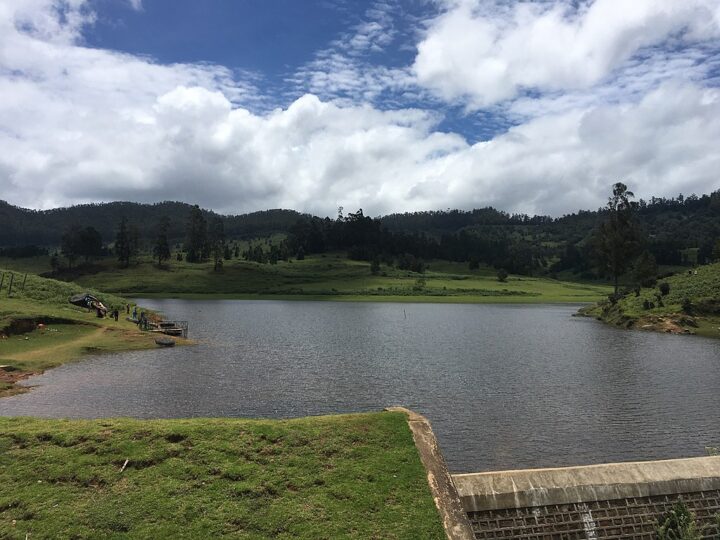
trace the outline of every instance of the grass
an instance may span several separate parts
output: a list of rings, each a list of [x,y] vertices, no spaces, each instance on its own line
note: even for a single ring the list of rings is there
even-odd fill
[[[222,272],[214,272],[210,263],[193,264],[171,260],[166,269],[158,269],[149,258],[141,258],[139,263],[121,270],[113,259],[102,260],[86,273],[68,276],[81,285],[133,296],[296,299],[323,300],[438,302],[510,302],[517,303],[594,302],[607,295],[610,289],[604,285],[519,276],[510,276],[506,282],[498,282],[494,269],[486,268],[470,271],[466,264],[443,261],[430,261],[430,269],[424,274],[418,274],[382,265],[381,275],[371,276],[368,263],[348,260],[339,254],[307,257],[304,261],[283,262],[273,265],[234,260],[226,261]]]
[[[404,414],[385,412],[288,420],[239,420],[235,419],[58,421],[21,418],[0,418],[0,538],[44,538],[327,538],[441,539],[445,536]]]
[[[124,320],[124,316],[117,322],[112,319],[98,319],[95,313],[68,303],[68,296],[88,290],[81,286],[43,278],[29,273],[23,290],[22,280],[16,273],[12,296],[7,297],[8,279],[7,270],[0,269],[6,276],[4,287],[0,292],[0,365],[9,366],[0,370],[0,397],[24,390],[13,383],[28,376],[79,358],[84,354],[156,347],[151,336],[138,330],[135,324]],[[123,298],[90,290],[110,307],[123,307],[126,302]],[[45,327],[41,329],[36,327],[36,322],[45,322]]]
[[[720,263],[701,266],[691,271],[686,268],[674,275],[660,281],[657,286],[640,290],[639,297],[631,293],[622,298],[615,306],[611,306],[607,301],[585,310],[586,314],[595,316],[610,323],[630,327],[642,327],[649,324],[649,329],[655,329],[655,324],[662,319],[671,319],[673,323],[687,331],[709,337],[720,337]],[[666,281],[670,287],[668,295],[661,297],[663,305],[658,303],[659,285]],[[684,311],[683,304],[687,298],[691,304],[689,312]],[[644,302],[652,302],[656,306],[651,309],[645,309]]]

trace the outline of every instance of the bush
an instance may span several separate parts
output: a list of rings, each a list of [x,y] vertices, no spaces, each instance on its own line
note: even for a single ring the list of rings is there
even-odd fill
[[[669,294],[670,290],[670,284],[666,282],[663,282],[659,284],[659,289],[662,296],[666,296]]]
[[[497,273],[497,277],[498,281],[502,282],[506,282],[506,281],[508,277],[508,273],[505,269],[501,268],[502,269],[499,269]]]
[[[613,305],[617,304],[618,301],[623,298],[623,294],[619,293],[612,293],[608,295],[608,299],[611,304]]]
[[[693,306],[692,302],[689,298],[685,297],[682,302],[681,306],[683,311],[688,314],[692,314],[693,310]]]
[[[657,534],[658,540],[700,540],[702,537],[698,530],[694,515],[688,508],[681,498],[673,507],[660,518],[657,528]]]

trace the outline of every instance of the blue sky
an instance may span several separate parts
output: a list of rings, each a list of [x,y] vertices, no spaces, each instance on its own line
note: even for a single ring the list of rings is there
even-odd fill
[[[156,201],[175,198],[230,213],[282,207],[332,216],[336,207],[361,208],[371,215],[401,211],[494,206],[507,211],[558,215],[603,204],[613,183],[622,179],[640,197],[712,192],[720,186],[716,170],[720,170],[720,0],[612,0],[507,2],[500,0],[221,0],[7,0],[0,12],[0,199],[33,208],[112,200]]]

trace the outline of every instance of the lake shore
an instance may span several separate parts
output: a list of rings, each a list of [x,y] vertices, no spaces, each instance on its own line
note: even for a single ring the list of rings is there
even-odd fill
[[[126,307],[131,302],[121,297],[90,290],[110,308],[116,308],[121,312],[117,322],[112,317],[97,318],[95,311],[75,306],[68,302],[68,297],[88,289],[78,285],[61,282],[28,274],[24,287],[18,287],[9,298],[4,298],[0,315],[0,389],[0,398],[28,391],[29,387],[17,384],[29,377],[66,363],[76,361],[89,354],[146,349],[157,347],[151,334],[139,330],[136,324],[126,320]],[[178,344],[192,343],[187,340],[178,339]]]
[[[638,289],[623,295],[614,302],[604,300],[596,304],[582,308],[578,314],[594,318],[605,323],[628,329],[659,332],[664,333],[695,335],[720,339],[720,262],[670,276],[660,281],[656,286]]]

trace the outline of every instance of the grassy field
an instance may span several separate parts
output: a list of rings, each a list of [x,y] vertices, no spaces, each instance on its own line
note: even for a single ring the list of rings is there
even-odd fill
[[[240,420],[234,419],[57,421],[20,418],[0,418],[0,537],[11,539],[42,538],[295,538],[334,539],[338,538],[441,539],[445,536],[404,414],[385,412],[288,420]]]
[[[633,293],[628,294],[613,307],[608,301],[583,310],[586,314],[594,316],[609,323],[629,327],[665,331],[682,331],[715,338],[720,337],[720,263],[697,267],[694,271],[685,270],[660,281],[656,287],[641,289],[638,297]],[[669,293],[665,296],[661,295],[658,285],[665,281],[669,286]],[[650,309],[646,309],[646,302],[654,304]],[[658,294],[663,303],[662,307],[658,301]]]
[[[0,272],[6,272],[5,284],[0,292],[0,365],[4,366],[0,371],[0,396],[24,390],[13,383],[28,376],[79,358],[84,354],[155,347],[152,337],[138,330],[135,324],[125,321],[124,314],[117,323],[111,318],[98,319],[95,313],[68,303],[68,296],[87,290],[82,286],[43,278],[28,273],[25,289],[21,289],[23,276],[16,274],[12,296],[8,297],[8,282],[7,271],[0,268]],[[121,309],[125,304],[125,299],[91,290],[109,307],[115,306]],[[42,322],[46,325],[40,329],[36,327],[36,322]]]
[[[171,261],[166,269],[159,269],[147,258],[126,269],[120,269],[114,260],[101,261],[85,274],[69,276],[81,285],[132,296],[303,299],[435,302],[505,302],[528,303],[569,302],[595,302],[611,291],[608,286],[511,275],[506,282],[498,281],[495,270],[484,267],[470,272],[466,264],[432,260],[426,274],[413,273],[382,265],[380,275],[371,275],[368,263],[348,260],[337,253],[323,256],[308,257],[302,261],[283,262],[273,265],[234,260],[226,261],[222,272],[214,272],[211,263],[195,264]],[[39,264],[32,260],[27,266],[36,270]]]

